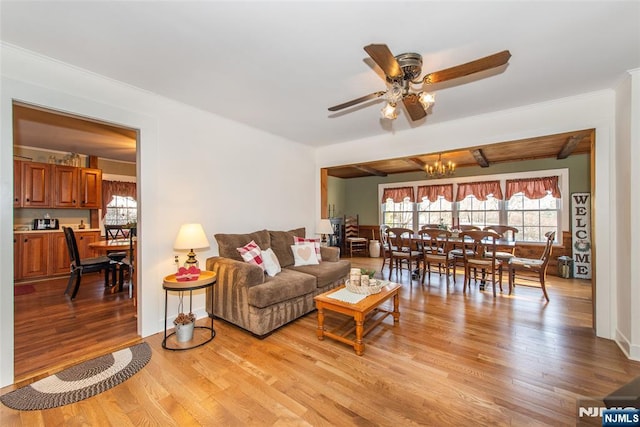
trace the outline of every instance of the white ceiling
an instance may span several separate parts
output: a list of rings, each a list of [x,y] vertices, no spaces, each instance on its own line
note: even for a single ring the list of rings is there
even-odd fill
[[[636,1],[541,1],[463,2],[351,1],[321,2],[171,1],[112,2],[46,1],[1,1],[0,37],[3,41],[214,113],[303,144],[321,146],[398,131],[484,113],[615,87],[627,70],[640,68],[640,2]],[[507,67],[498,71],[435,86],[437,101],[432,113],[422,121],[411,124],[403,113],[390,124],[380,118],[381,99],[332,114],[326,108],[386,88],[379,72],[362,48],[371,43],[386,43],[394,54],[417,52],[423,55],[423,72],[437,71],[507,49],[513,54]]]

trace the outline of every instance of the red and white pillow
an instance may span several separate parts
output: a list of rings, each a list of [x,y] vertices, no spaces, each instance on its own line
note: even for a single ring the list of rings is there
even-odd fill
[[[296,236],[294,236],[294,243],[295,245],[299,245],[309,243],[313,243],[316,255],[318,261],[322,261],[321,255],[320,244],[320,239],[307,239]]]
[[[236,248],[245,262],[259,266],[263,270],[265,269],[264,262],[262,256],[262,252],[259,246],[253,240],[241,248]]]

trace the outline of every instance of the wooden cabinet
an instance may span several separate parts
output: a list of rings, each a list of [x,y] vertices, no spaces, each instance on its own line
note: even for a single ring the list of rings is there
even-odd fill
[[[21,196],[20,207],[37,208],[46,208],[51,206],[50,192],[51,180],[51,165],[45,163],[31,162],[21,162],[21,178],[20,182],[21,188],[20,192]]]
[[[63,166],[57,165],[53,167],[53,177],[51,193],[53,194],[53,202],[52,207],[57,208],[68,208],[97,209],[101,207],[102,173],[101,169],[85,168],[79,168],[71,166]]]
[[[41,278],[69,274],[70,270],[70,260],[63,232],[35,232],[33,233],[22,233],[14,234],[14,280],[21,280]],[[88,247],[90,243],[97,241],[100,237],[100,231],[77,231],[75,234],[81,259],[95,257],[95,251]]]
[[[101,207],[102,187],[102,173],[100,169],[78,167],[14,160],[14,207],[43,208],[64,208],[97,209]]]
[[[17,234],[16,251],[19,257],[18,267],[16,268],[17,276],[22,280],[48,276],[49,233],[25,233],[23,234]]]
[[[13,207],[21,207],[22,203],[22,188],[21,184],[22,180],[21,176],[22,172],[22,161],[16,160],[14,159],[13,163],[14,171],[13,175],[14,189],[14,198]]]
[[[80,188],[79,181],[79,170],[77,167],[69,166],[55,165],[53,168],[53,179],[52,183],[53,205],[54,208],[75,208],[79,206],[79,199],[78,197]]]
[[[82,168],[80,170],[80,208],[86,208],[97,209],[101,207],[101,200],[102,196],[101,192],[102,188],[102,172],[100,169]]]

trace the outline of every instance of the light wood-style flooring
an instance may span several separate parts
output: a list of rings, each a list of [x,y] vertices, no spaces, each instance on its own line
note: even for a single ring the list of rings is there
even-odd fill
[[[550,302],[546,304],[539,289],[518,286],[513,296],[507,296],[507,288],[494,299],[490,289],[481,292],[475,284],[466,294],[462,292],[462,276],[455,285],[432,275],[432,283],[422,286],[405,272],[395,280],[401,282],[400,321],[395,327],[391,316],[365,338],[365,354],[359,358],[350,346],[331,340],[317,340],[315,311],[260,340],[226,322],[215,320],[216,338],[205,346],[180,353],[161,349],[162,333],[145,338],[152,348],[152,359],[143,370],[124,383],[97,396],[75,404],[45,411],[19,412],[0,405],[0,424],[20,426],[57,425],[103,425],[310,426],[512,425],[516,426],[577,425],[577,399],[602,397],[640,374],[640,363],[628,360],[614,342],[593,336],[590,282],[549,277]],[[379,269],[381,259],[352,258],[353,266]],[[93,327],[113,328],[105,318]],[[327,323],[341,320],[327,315]],[[47,321],[38,319],[43,328]]]

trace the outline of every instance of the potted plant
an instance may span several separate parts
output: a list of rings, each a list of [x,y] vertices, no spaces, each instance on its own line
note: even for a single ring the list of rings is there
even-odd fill
[[[176,338],[178,342],[183,342],[190,341],[193,337],[194,328],[196,319],[195,314],[191,312],[187,314],[181,312],[174,320]]]

